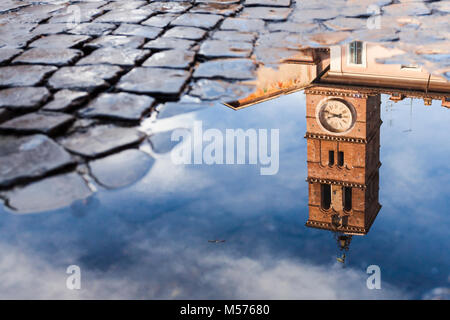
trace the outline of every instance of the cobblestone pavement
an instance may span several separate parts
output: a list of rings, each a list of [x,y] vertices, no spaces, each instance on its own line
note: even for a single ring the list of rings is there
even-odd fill
[[[150,168],[154,159],[136,147],[147,145],[153,153],[166,152],[172,147],[168,132],[153,133],[141,126],[142,120],[162,118],[211,106],[215,101],[246,96],[252,88],[241,83],[254,78],[257,67],[263,65],[275,67],[277,60],[291,56],[295,49],[308,46],[317,47],[344,43],[354,40],[378,42],[407,52],[401,59],[425,65],[429,71],[450,78],[448,16],[450,5],[449,1],[393,1],[389,0],[357,1],[330,0],[300,1],[282,0],[148,1],[144,0],[116,1],[81,0],[77,1],[35,1],[3,0],[0,4],[0,190],[0,195],[10,208],[23,212],[53,209],[87,197],[95,190],[92,181],[106,188],[117,188],[133,182]]]

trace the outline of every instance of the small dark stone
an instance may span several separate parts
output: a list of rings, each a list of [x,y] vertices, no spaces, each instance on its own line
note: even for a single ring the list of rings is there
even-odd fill
[[[178,50],[168,50],[160,52],[154,54],[143,63],[143,67],[164,67],[178,69],[185,69],[189,68],[192,64],[194,60],[195,56],[195,52],[183,50]]]
[[[0,86],[11,86],[16,87],[35,86],[39,84],[47,75],[58,69],[53,66],[29,65],[19,65],[17,66],[10,66],[0,67]]]
[[[162,68],[151,68],[142,67],[134,69],[124,76],[122,77],[117,86],[120,89],[125,91],[143,93],[163,95],[177,95],[180,93],[190,76],[189,72],[182,70],[174,70]]]
[[[0,186],[5,187],[21,181],[25,179],[35,178],[43,176],[48,173],[73,163],[72,157],[59,145],[45,135],[38,134],[24,137],[4,136],[0,136]]]
[[[93,101],[85,108],[80,110],[79,114],[84,117],[103,118],[109,118],[123,120],[139,121],[146,112],[148,112],[154,103],[154,98],[146,96],[124,93],[103,93]]]
[[[59,209],[70,205],[76,201],[85,199],[92,195],[92,192],[80,175],[73,173],[68,173],[47,178],[37,182],[18,188],[14,189],[6,194],[8,201],[8,205],[15,211],[19,213],[34,213]]]
[[[98,65],[93,66],[84,66],[64,67],[60,69],[50,78],[48,82],[51,87],[55,89],[84,89],[90,91],[103,87],[109,86],[110,85],[106,82],[115,78],[122,70],[119,66]]]
[[[67,114],[59,113],[41,112],[36,113],[29,113],[15,118],[4,123],[0,125],[0,130],[5,131],[17,133],[43,133],[49,135],[51,135],[69,124],[76,119],[72,116]]]
[[[22,109],[33,110],[38,109],[41,105],[47,101],[50,96],[50,92],[44,87],[20,87],[16,88],[12,88],[0,90],[0,108],[6,107],[12,109]]]
[[[73,49],[55,48],[33,48],[28,50],[23,53],[18,57],[13,60],[13,63],[43,64],[48,65],[54,65],[59,66],[66,65],[72,63],[77,59],[83,55],[82,51]]]
[[[98,125],[100,126],[90,127],[80,132],[76,132],[69,136],[62,139],[61,144],[67,149],[72,152],[83,156],[92,158],[101,156],[115,151],[124,147],[138,143],[145,138],[145,134],[136,130],[135,128],[130,128],[118,127],[107,125]]]
[[[90,172],[99,183],[108,188],[119,188],[128,186],[140,180],[151,168],[154,164],[155,160],[147,154],[137,149],[130,149],[110,156],[89,162]]]

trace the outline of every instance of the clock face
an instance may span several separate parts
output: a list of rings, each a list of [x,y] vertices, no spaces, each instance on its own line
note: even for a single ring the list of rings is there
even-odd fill
[[[355,111],[351,106],[344,102],[340,100],[335,99],[331,99],[324,102],[320,107],[318,115],[318,119],[323,127],[327,130],[332,132],[339,133],[345,132],[351,129],[355,121]]]

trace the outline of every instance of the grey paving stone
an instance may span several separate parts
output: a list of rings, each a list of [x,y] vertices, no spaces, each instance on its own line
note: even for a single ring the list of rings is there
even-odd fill
[[[0,22],[1,27],[0,30],[0,47],[22,48],[26,46],[28,42],[32,41],[33,39],[37,38],[36,34],[32,33],[33,28],[37,25],[31,24],[22,25],[18,24],[13,24],[9,23],[10,21]]]
[[[294,57],[298,52],[297,50],[282,48],[274,48],[270,47],[256,46],[254,52],[254,54],[257,60],[267,65],[271,65],[274,67],[283,60]]]
[[[128,186],[140,180],[152,167],[155,162],[154,158],[139,150],[135,149],[128,150],[125,150],[119,153],[89,162],[90,171],[94,178],[102,185],[108,188],[119,188]]]
[[[291,0],[245,0],[244,4],[246,5],[244,6],[253,6],[251,5],[260,6],[269,6],[278,7],[276,6],[283,7],[289,7],[291,4]]]
[[[252,93],[255,88],[251,86],[240,83],[232,83],[225,81],[219,80],[201,79],[193,84],[189,94],[193,96],[198,97],[203,100],[222,100],[220,101],[237,100],[246,97]]]
[[[116,10],[110,11],[96,18],[93,22],[100,22],[121,23],[139,23],[152,15],[152,11],[142,9],[126,10]]]
[[[35,34],[39,36],[46,35],[51,35],[55,34],[64,33],[70,30],[72,26],[70,24],[60,23],[42,23],[44,24],[40,24],[34,29],[33,30],[33,34]]]
[[[231,4],[211,3],[200,3],[195,6],[195,7],[188,11],[194,13],[217,14],[225,16],[229,16],[234,14],[239,11],[243,8],[243,6],[239,4]]]
[[[119,66],[99,65],[94,65],[92,66],[84,66],[62,67],[48,80],[48,84],[55,89],[83,89],[89,91],[93,91],[100,88],[109,86],[108,81],[114,79],[122,70]]]
[[[169,25],[176,26],[185,26],[201,28],[206,29],[211,29],[215,27],[222,19],[223,21],[223,16],[219,15],[209,14],[186,13],[181,15],[172,21]]]
[[[131,121],[139,121],[151,108],[155,102],[154,98],[147,96],[124,93],[104,93],[88,104],[87,108],[80,109],[79,114],[84,117],[101,118],[106,118]]]
[[[101,48],[96,50],[89,55],[79,61],[76,65],[83,65],[106,64],[124,66],[134,66],[136,62],[142,60],[151,53],[147,50],[134,49],[130,48],[110,48]]]
[[[118,127],[110,125],[97,125],[99,126],[90,127],[80,132],[76,132],[68,137],[63,138],[60,142],[67,150],[80,155],[91,158],[102,156],[117,150],[140,142],[145,138],[145,134],[136,130],[135,128],[123,127]]]
[[[144,62],[142,66],[147,67],[158,67],[178,69],[187,69],[193,64],[195,56],[195,52],[191,51],[181,50],[175,49],[173,50],[168,50],[160,52],[154,54]]]
[[[217,40],[229,41],[244,42],[253,42],[256,40],[257,34],[253,32],[249,32],[227,31],[217,31],[212,35],[212,39]]]
[[[0,67],[0,86],[22,87],[23,86],[33,86],[37,85],[42,82],[45,77],[56,70],[58,69],[53,66],[29,65],[20,65],[16,66],[10,66]]]
[[[219,78],[240,80],[253,79],[254,77],[255,65],[253,61],[249,59],[219,59],[217,60],[213,60],[202,63],[198,66],[193,75],[194,78]]]
[[[26,179],[41,177],[55,170],[71,164],[74,162],[70,154],[52,140],[44,135],[39,134],[25,137],[9,136],[0,136],[0,186],[6,187]]]
[[[59,209],[68,206],[77,201],[85,199],[92,195],[92,191],[90,190],[81,176],[75,173],[68,173],[47,178],[30,184],[20,188],[16,188],[6,194],[8,201],[8,205],[14,209],[17,213],[35,213]]]
[[[132,1],[128,0],[130,1],[121,1],[111,2],[101,7],[102,9],[107,10],[129,10],[136,9],[143,6],[147,4],[147,2],[142,0],[138,1]]]
[[[6,122],[0,125],[0,130],[8,132],[19,133],[17,134],[24,133],[28,134],[31,133],[41,133],[51,135],[57,132],[68,125],[76,119],[69,114],[46,112],[39,112],[37,113],[30,113],[17,117]]]
[[[34,41],[29,45],[30,47],[49,48],[70,48],[78,46],[86,42],[92,38],[85,35],[74,35],[57,34],[45,36]]]
[[[12,88],[0,90],[0,108],[6,107],[12,109],[18,109],[33,110],[37,109],[44,103],[48,100],[50,96],[50,92],[44,87],[19,87],[15,88]]]
[[[164,95],[177,96],[182,90],[190,76],[190,73],[184,70],[180,70],[160,68],[153,68],[141,67],[134,69],[124,76],[122,77],[117,86],[121,90],[132,92],[153,94],[160,95]]]
[[[81,35],[98,36],[105,35],[109,33],[116,28],[116,25],[115,25],[111,23],[80,23],[73,28],[68,31],[68,33],[73,34]]]
[[[148,26],[144,26],[132,24],[121,24],[119,28],[116,29],[113,33],[113,34],[118,35],[126,35],[143,37],[149,39],[154,39],[156,38],[162,33],[163,29],[156,27]]]
[[[288,17],[292,10],[291,8],[287,8],[265,7],[247,7],[241,12],[240,17],[243,18],[249,18],[260,19],[268,21],[285,21]]]
[[[233,18],[232,17],[225,19],[222,23],[220,29],[225,30],[234,30],[244,32],[258,32],[264,30],[265,24],[263,20],[259,19]]]
[[[176,38],[180,38],[190,40],[198,40],[202,39],[206,35],[206,31],[202,29],[193,27],[185,27],[177,26],[179,27],[174,27],[170,29],[164,33],[163,37]]]
[[[179,15],[177,14],[172,14],[166,13],[168,14],[160,14],[153,16],[146,20],[141,23],[142,25],[146,25],[155,27],[164,28],[168,26],[170,22],[174,20]]]
[[[55,12],[60,9],[64,7],[63,5],[41,4],[40,5],[30,6],[20,9],[22,10],[8,12],[0,16],[0,24],[7,22],[14,21],[14,23],[19,25],[26,24],[40,23],[49,18]]]
[[[120,48],[124,47],[131,48],[137,48],[141,46],[145,43],[145,38],[141,37],[131,36],[106,35],[95,39],[84,45],[87,47],[92,48],[113,47]]]
[[[144,45],[143,49],[144,48],[159,50],[174,49],[187,50],[192,48],[196,43],[195,41],[182,39],[172,38],[168,38],[160,37],[160,38],[150,41]]]
[[[253,49],[253,45],[251,43],[245,42],[226,41],[218,40],[207,40],[202,43],[200,49],[199,54],[204,57],[208,58],[229,57],[241,57],[245,58],[250,56]]]
[[[7,62],[16,56],[20,54],[23,50],[15,48],[3,47],[5,48],[0,48],[0,64],[6,63]]]
[[[74,49],[56,48],[31,48],[23,53],[12,61],[14,63],[35,64],[39,64],[60,66],[70,64],[72,63],[83,55],[82,51]]]
[[[154,12],[161,13],[181,13],[186,11],[193,6],[188,1],[184,2],[168,2],[156,1],[151,3],[144,7],[142,8],[148,9]]]
[[[88,92],[80,91],[75,91],[64,89],[55,93],[52,100],[42,107],[42,110],[51,111],[68,111],[74,108],[84,102],[89,96]]]
[[[85,7],[82,7],[82,4],[77,4],[80,9],[80,14],[78,18],[77,16],[78,21],[73,21],[75,20],[74,15],[76,11],[74,10],[68,10],[67,8],[64,10],[54,14],[52,16],[48,22],[49,23],[72,24],[76,22],[84,23],[89,22],[94,18],[102,14],[104,11],[101,9]]]

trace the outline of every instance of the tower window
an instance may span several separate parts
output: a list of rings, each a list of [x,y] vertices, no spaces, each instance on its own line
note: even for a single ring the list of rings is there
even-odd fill
[[[329,150],[329,163],[327,163],[331,166],[334,165],[334,152],[333,150]]]
[[[342,167],[343,165],[344,167],[344,152],[340,151],[338,153],[338,166]]]
[[[351,64],[363,65],[363,42],[359,41],[354,41],[349,44],[349,60]]]
[[[322,184],[321,187],[321,205],[323,209],[327,210],[330,208],[331,204],[331,185],[327,184]]]
[[[350,187],[344,187],[344,200],[343,198],[344,204],[344,210],[346,211],[350,211],[352,208],[352,188]]]

